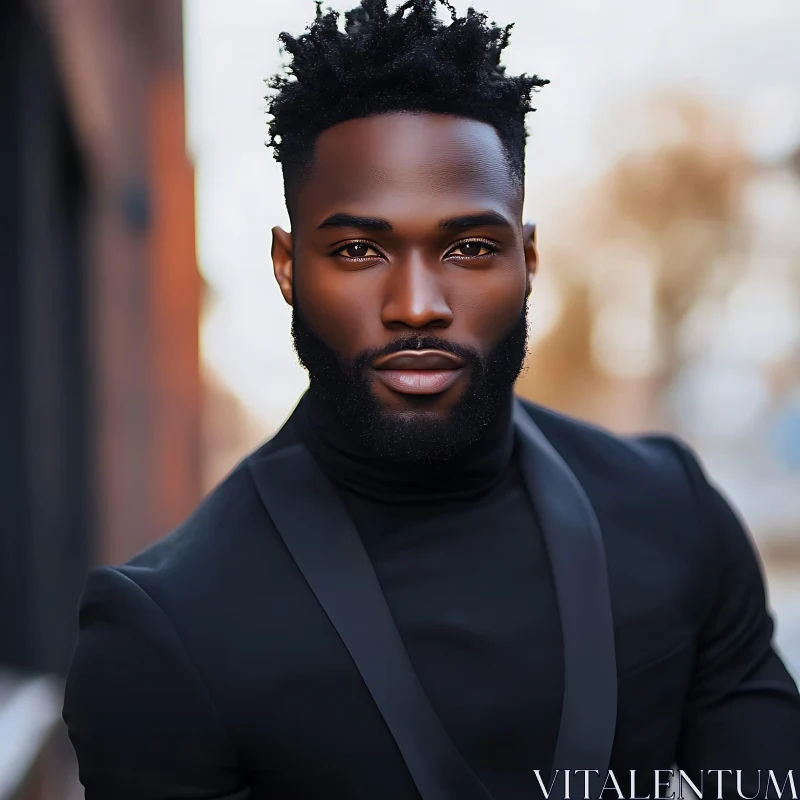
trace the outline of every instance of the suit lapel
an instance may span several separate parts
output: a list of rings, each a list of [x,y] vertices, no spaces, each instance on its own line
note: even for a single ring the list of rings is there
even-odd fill
[[[295,562],[348,650],[399,749],[423,800],[491,800],[490,794],[463,759],[432,708],[411,663],[368,556],[342,499],[305,447],[297,441],[249,462],[261,499]],[[597,769],[604,775],[610,759],[616,721],[617,691],[614,637],[602,534],[590,503],[573,473],[541,432],[519,402],[515,401],[514,417],[523,476],[544,536],[554,578],[563,635],[565,674],[561,723],[553,764],[553,769]]]
[[[598,769],[602,777],[608,768],[616,726],[617,688],[615,647],[607,571],[602,534],[590,503],[574,474],[537,427],[519,401],[515,401],[514,420],[517,429],[522,472],[545,538],[555,584],[562,629],[565,669],[562,715],[553,768],[563,770]]]
[[[298,443],[250,463],[262,499],[283,541],[349,652],[394,739],[423,800],[491,800],[491,796],[465,762],[433,710],[413,668],[364,547],[342,500],[304,446]]]

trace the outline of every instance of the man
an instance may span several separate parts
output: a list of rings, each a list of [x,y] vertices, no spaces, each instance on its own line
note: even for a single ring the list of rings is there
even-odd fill
[[[515,399],[512,390],[526,351],[526,302],[537,263],[534,228],[522,224],[525,118],[538,77],[506,75],[499,59],[509,35],[474,12],[439,22],[434,0],[415,0],[390,13],[382,0],[363,0],[339,29],[336,14],[321,12],[306,34],[281,38],[293,61],[290,76],[273,80],[271,142],[282,165],[292,232],[274,229],[272,256],[278,285],[292,311],[295,348],[310,377],[310,388],[277,436],[243,461],[178,530],[123,566],[102,568],[91,575],[82,603],[80,637],[68,681],[65,712],[88,800],[164,800],[176,798],[314,798],[318,800],[518,800],[564,794],[563,770],[624,773],[639,770],[639,796],[653,796],[652,771],[678,765],[699,785],[708,769],[728,770],[723,789],[735,797],[734,770],[745,795],[756,796],[757,770],[772,770],[781,785],[800,764],[800,696],[775,651],[758,562],[744,529],[685,447],[670,437],[623,438]],[[583,778],[573,775],[572,797],[584,796]]]

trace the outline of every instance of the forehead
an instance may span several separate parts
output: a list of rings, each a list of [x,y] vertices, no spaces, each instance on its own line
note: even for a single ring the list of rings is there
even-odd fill
[[[437,218],[477,208],[495,210],[514,218],[521,213],[521,190],[510,169],[504,148],[496,131],[491,125],[474,120],[439,114],[392,113],[343,122],[324,131],[317,140],[311,172],[298,189],[297,196],[299,216],[311,224],[339,211],[360,211],[390,219],[435,211]]]

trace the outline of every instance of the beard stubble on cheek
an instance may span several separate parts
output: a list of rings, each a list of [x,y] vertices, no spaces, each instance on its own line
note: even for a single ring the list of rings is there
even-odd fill
[[[424,332],[401,335],[386,347],[361,352],[348,364],[312,329],[293,290],[292,333],[295,350],[301,363],[309,373],[310,391],[329,404],[345,427],[372,453],[393,462],[429,462],[446,461],[462,453],[478,440],[508,400],[524,362],[527,345],[527,302],[523,303],[521,311],[502,340],[485,357],[477,351]],[[390,411],[383,408],[372,390],[368,376],[368,367],[377,357],[406,349],[440,349],[462,357],[469,371],[469,382],[462,395],[446,417],[426,409],[430,399],[409,397],[409,409],[402,411]]]

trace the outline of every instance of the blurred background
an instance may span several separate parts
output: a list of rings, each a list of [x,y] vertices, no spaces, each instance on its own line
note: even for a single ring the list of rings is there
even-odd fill
[[[279,31],[300,32],[314,15],[312,0],[6,0],[0,9],[0,600],[0,800],[70,800],[82,796],[60,722],[61,684],[74,642],[76,604],[89,567],[124,560],[177,525],[237,461],[280,427],[307,383],[290,347],[289,314],[274,283],[269,255],[271,225],[288,227],[279,169],[266,147],[265,79],[280,69]],[[494,20],[517,23],[505,61],[512,72],[534,72],[551,79],[529,120],[526,217],[538,223],[542,266],[532,295],[531,352],[519,389],[524,396],[625,433],[655,429],[676,432],[696,449],[710,473],[747,521],[764,561],[780,649],[794,674],[800,677],[800,47],[800,5],[790,0],[649,0],[482,1]]]

